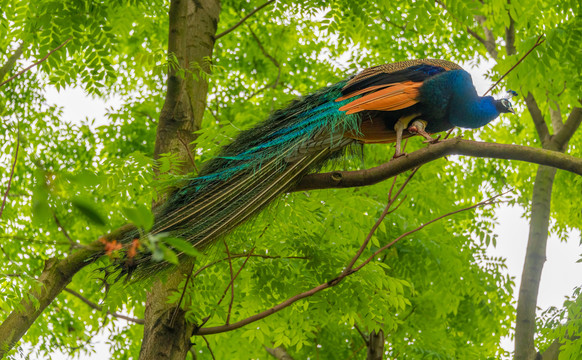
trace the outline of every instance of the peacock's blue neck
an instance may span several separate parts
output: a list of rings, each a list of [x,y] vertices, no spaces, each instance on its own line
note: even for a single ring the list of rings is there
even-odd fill
[[[464,70],[451,71],[451,96],[449,106],[449,122],[453,125],[466,128],[478,128],[487,124],[500,115],[495,105],[494,100],[491,96],[479,97],[472,82],[471,76]]]
[[[454,96],[450,105],[450,109],[449,122],[456,126],[467,128],[478,128],[487,124],[499,116],[499,112],[495,105],[493,97],[489,96],[483,97],[466,98]]]
[[[463,70],[451,70],[435,76],[425,81],[420,91],[421,100],[424,104],[427,112],[437,121],[444,121],[456,126],[467,128],[477,128],[485,125],[497,117],[499,114],[492,97],[479,97],[473,85],[470,74]]]

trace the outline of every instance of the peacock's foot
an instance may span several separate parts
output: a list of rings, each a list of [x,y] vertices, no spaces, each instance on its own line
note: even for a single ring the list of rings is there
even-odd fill
[[[408,154],[403,152],[397,151],[399,152],[395,152],[395,153],[392,158],[392,159],[396,159],[404,156]]]
[[[441,135],[439,135],[435,138],[433,138],[429,136],[427,139],[425,136],[426,140],[422,142],[424,143],[433,144],[439,143],[438,142],[440,141]]]
[[[440,138],[439,134],[436,139],[430,136],[425,130],[426,126],[426,122],[422,120],[416,120],[406,129],[411,133],[412,133],[423,136],[426,140],[424,143],[428,143],[433,144],[438,142]]]

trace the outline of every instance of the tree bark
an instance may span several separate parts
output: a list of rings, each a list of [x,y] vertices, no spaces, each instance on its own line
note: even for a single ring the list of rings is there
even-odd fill
[[[2,82],[4,78],[12,69],[15,65],[17,61],[21,56],[24,50],[25,45],[25,41],[22,41],[12,55],[8,58],[7,62],[0,67],[0,82]]]
[[[265,349],[268,353],[274,357],[279,360],[293,360],[293,359],[286,351],[283,347],[280,346],[275,348],[271,348],[265,347]]]
[[[168,304],[168,297],[174,292],[183,290],[178,287],[187,272],[191,270],[191,264],[184,262],[177,271],[169,275],[166,282],[156,281],[148,295],[146,303],[144,333],[139,359],[184,359],[191,347],[190,338],[194,328],[194,324],[189,323],[184,319],[185,311],[173,304]]]
[[[438,142],[434,144],[430,144],[426,147],[373,168],[354,171],[336,171],[325,173],[308,174],[288,191],[292,192],[319,189],[356,187],[372,185],[419,166],[449,155],[463,155],[475,157],[492,158],[524,161],[552,167],[572,172],[582,176],[582,159],[567,155],[557,151],[507,144],[498,144],[465,140],[458,138],[454,138]]]
[[[64,289],[71,281],[75,274],[87,265],[92,263],[91,259],[95,259],[103,254],[103,244],[98,240],[76,251],[66,258],[61,260],[53,259],[45,261],[45,267],[41,274],[37,280],[37,288],[29,290],[31,296],[35,297],[38,301],[37,306],[25,298],[20,301],[20,306],[13,310],[0,326],[0,358],[3,358],[7,352],[11,350],[27,331],[40,315]],[[133,226],[127,225],[103,237],[105,240],[110,241],[121,238],[124,232],[133,229]]]
[[[162,153],[176,153],[183,162],[181,171],[187,174],[194,166],[191,143],[195,138],[194,132],[200,128],[205,108],[208,89],[206,78],[201,72],[209,73],[210,67],[209,61],[213,50],[220,9],[220,0],[171,0],[169,15],[169,33],[168,52],[176,56],[180,69],[184,69],[184,77],[180,76],[179,69],[171,66],[168,74],[166,99],[161,113],[157,132],[154,157],[158,159]],[[148,294],[146,305],[144,335],[139,359],[184,359],[191,347],[190,339],[195,325],[186,322],[184,310],[178,305],[167,303],[168,296],[177,291],[185,291],[177,288],[187,272],[191,270],[191,264],[183,263],[176,272],[169,274],[165,282],[157,281]]]
[[[532,197],[532,210],[528,242],[519,293],[516,317],[515,342],[515,360],[532,360],[537,358],[538,354],[535,348],[534,339],[536,331],[536,311],[539,288],[543,266],[546,260],[546,252],[551,204],[551,195],[556,169],[540,165],[537,172]],[[544,148],[557,152],[565,152],[569,141],[579,127],[582,121],[582,109],[577,107],[573,109],[565,123],[555,130],[555,136],[550,136],[545,121],[532,94],[528,94],[526,101]],[[555,351],[559,353],[559,345]]]
[[[172,0],[169,13],[169,33],[168,52],[177,58],[180,69],[170,65],[167,81],[167,89],[165,102],[160,115],[160,120],[157,129],[154,157],[159,158],[161,154],[169,153],[176,154],[185,162],[181,172],[186,173],[193,169],[191,158],[192,150],[190,143],[196,138],[193,132],[200,129],[205,108],[208,89],[208,84],[203,73],[209,74],[210,70],[209,58],[211,58],[215,40],[214,39],[219,18],[220,6],[220,0]],[[183,76],[180,70],[184,70]]]
[[[370,334],[368,342],[367,360],[382,360],[384,351],[384,341],[385,343],[384,335],[382,329],[378,332],[374,331]]]
[[[532,210],[526,255],[520,287],[516,318],[515,355],[515,360],[526,360],[535,359],[536,353],[534,342],[536,311],[539,287],[543,266],[546,260],[546,248],[547,244],[552,190],[556,169],[540,165],[537,172],[532,197]]]

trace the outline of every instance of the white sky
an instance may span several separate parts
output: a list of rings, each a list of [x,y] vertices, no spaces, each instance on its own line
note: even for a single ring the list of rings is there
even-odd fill
[[[562,244],[556,237],[551,237],[548,242],[547,260],[542,277],[538,306],[542,310],[552,306],[561,307],[565,296],[571,295],[573,288],[582,284],[582,263],[575,263],[580,257],[581,249],[579,245],[580,234],[576,232],[570,234],[570,241]],[[497,213],[499,224],[494,230],[499,236],[496,248],[490,247],[488,253],[492,256],[500,256],[506,258],[508,267],[507,273],[515,278],[516,287],[514,293],[517,297],[528,235],[529,222],[521,217],[522,209],[503,206]],[[57,104],[63,108],[63,121],[76,122],[84,118],[95,119],[95,125],[105,124],[107,120],[105,116],[106,108],[119,106],[120,100],[116,98],[111,99],[105,102],[99,99],[93,99],[85,95],[80,89],[70,89],[58,92],[54,89],[47,89],[47,102]],[[491,84],[483,75],[489,64],[484,63],[480,68],[470,70],[478,93],[483,94]],[[108,347],[105,343],[106,336],[100,335],[93,340],[96,345],[97,355],[80,357],[82,359],[109,359]],[[505,349],[513,349],[513,343],[507,338],[503,343]],[[68,359],[64,354],[54,354],[53,359]]]

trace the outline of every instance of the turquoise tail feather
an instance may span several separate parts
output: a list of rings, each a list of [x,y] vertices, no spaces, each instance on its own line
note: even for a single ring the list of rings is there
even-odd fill
[[[229,145],[225,146],[219,155],[207,162],[197,177],[191,179],[187,185],[173,193],[164,205],[157,210],[152,234],[167,232],[173,236],[180,237],[199,249],[204,249],[254,215],[299,181],[305,174],[319,167],[333,155],[354,141],[342,135],[347,132],[358,132],[360,115],[347,115],[338,109],[348,101],[334,102],[341,94],[341,89],[345,85],[343,81],[294,102],[284,109],[275,112],[265,121],[250,130],[244,131]],[[143,254],[130,263],[119,264],[123,274],[135,271],[137,277],[146,277],[160,270],[168,267],[168,263],[151,261],[151,254]],[[135,238],[135,234],[130,234],[125,242]]]

